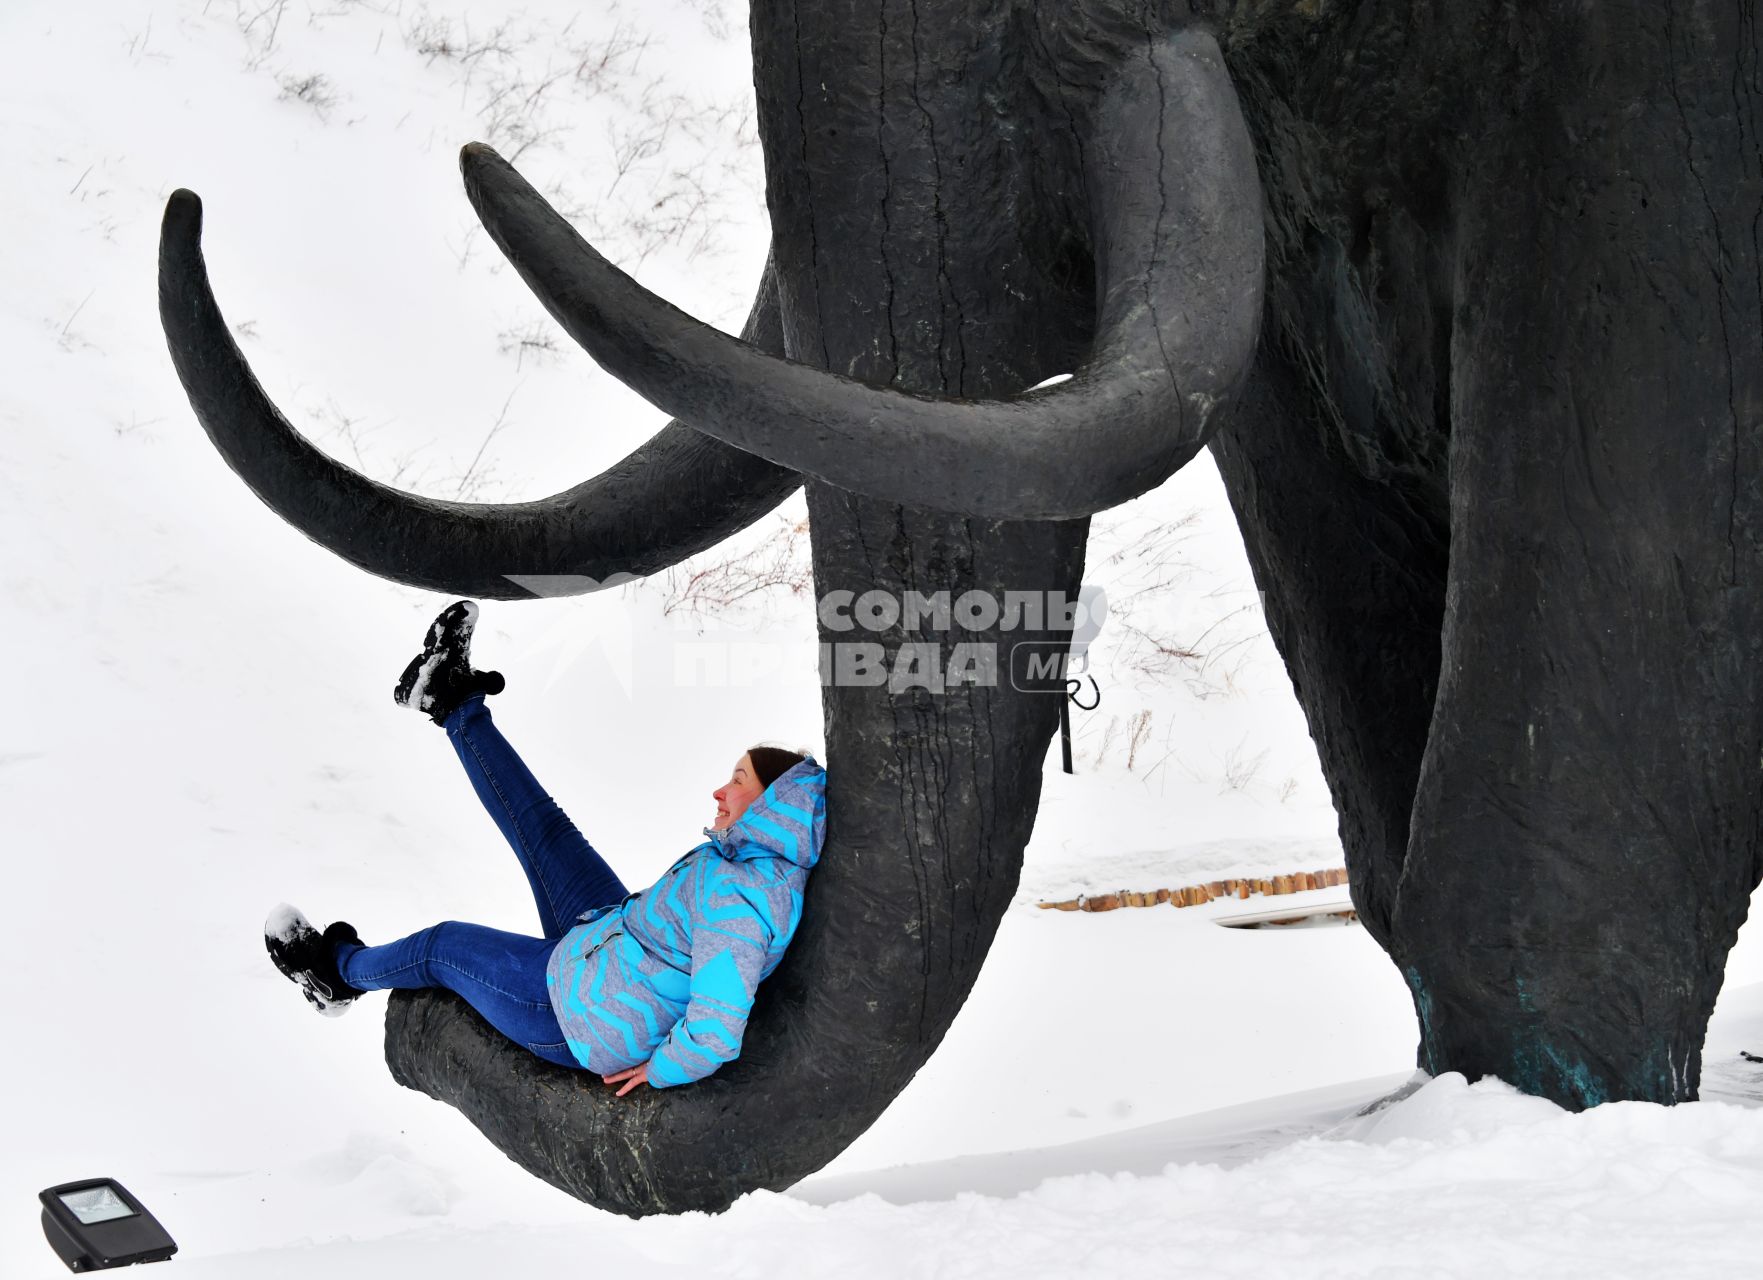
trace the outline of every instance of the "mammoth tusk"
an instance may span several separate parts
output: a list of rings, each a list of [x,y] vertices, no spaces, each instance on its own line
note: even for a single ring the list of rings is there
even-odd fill
[[[725,539],[777,505],[801,482],[801,476],[673,422],[616,465],[574,488],[534,501],[498,505],[445,501],[409,494],[372,480],[325,455],[299,434],[264,393],[227,328],[209,284],[201,247],[202,205],[195,193],[179,189],[168,200],[162,226],[159,268],[160,313],[173,361],[199,421],[225,460],[266,504],[312,539],[369,572],[414,586],[477,597],[522,598],[536,594],[514,579],[557,579],[544,594],[569,594],[591,589],[615,575],[650,575]],[[758,348],[781,354],[784,343],[770,264],[743,337]]]
[[[996,518],[1075,519],[1119,503],[1160,484],[1206,443],[1253,359],[1262,308],[1264,257],[1261,199],[1253,147],[1217,43],[1203,31],[1184,31],[1131,58],[1101,101],[1085,165],[1099,280],[1097,336],[1087,362],[1059,385],[996,401],[941,398],[867,384],[757,349],[706,326],[646,290],[603,258],[507,163],[481,143],[467,146],[460,157],[466,189],[486,228],[547,309],[601,365],[659,407],[710,436],[829,483],[876,498]]]

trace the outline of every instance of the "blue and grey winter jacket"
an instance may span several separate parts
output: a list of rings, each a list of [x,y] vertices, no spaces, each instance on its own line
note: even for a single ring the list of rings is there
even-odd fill
[[[818,858],[825,829],[825,770],[809,755],[776,778],[731,827],[703,832],[710,838],[683,856],[649,889],[584,914],[552,953],[546,973],[550,999],[573,1055],[586,1069],[603,1074],[648,1062],[650,1086],[665,1087],[696,1081],[737,1057],[758,983],[776,968],[800,921],[806,877]]]

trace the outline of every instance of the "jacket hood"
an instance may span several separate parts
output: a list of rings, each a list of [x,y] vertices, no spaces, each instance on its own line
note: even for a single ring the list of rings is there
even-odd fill
[[[749,861],[766,857],[783,858],[805,869],[815,866],[824,840],[826,772],[810,754],[777,777],[734,823],[724,828],[704,828],[704,833],[722,856],[732,861]]]

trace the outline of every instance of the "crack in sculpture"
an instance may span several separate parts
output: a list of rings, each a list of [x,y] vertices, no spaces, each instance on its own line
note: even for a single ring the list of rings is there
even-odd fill
[[[540,503],[437,504],[374,484],[307,446],[260,392],[207,291],[195,197],[173,195],[161,247],[161,316],[196,414],[231,466],[285,519],[366,570],[442,591],[518,598],[510,575],[652,573],[744,527],[806,479],[816,591],[1076,591],[1089,514],[1149,490],[1210,443],[1337,807],[1357,911],[1412,987],[1426,1068],[1493,1074],[1574,1107],[1614,1098],[1690,1099],[1723,959],[1763,869],[1763,611],[1758,610],[1760,438],[1763,434],[1763,281],[1755,238],[1722,233],[1763,216],[1757,104],[1757,31],[1736,6],[1696,0],[1663,31],[1651,6],[1626,0],[1590,7],[1270,0],[1053,6],[1003,0],[828,7],[753,0],[751,37],[773,233],[771,260],[742,341],[687,318],[608,264],[487,147],[465,148],[465,186],[487,229],[546,307],[591,355],[677,419],[615,469]],[[965,998],[1017,883],[1061,686],[826,687],[829,836],[793,949],[760,993],[740,1059],[695,1086],[623,1099],[504,1042],[445,992],[394,997],[386,1051],[395,1078],[457,1106],[522,1166],[588,1201],[629,1214],[722,1206],[751,1187],[783,1188],[825,1163],[874,1120],[932,1052]],[[960,638],[1065,643],[1055,627]],[[883,642],[954,639],[895,628]]]

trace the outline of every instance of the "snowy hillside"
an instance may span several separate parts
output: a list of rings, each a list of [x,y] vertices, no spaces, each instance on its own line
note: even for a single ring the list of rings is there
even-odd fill
[[[454,1112],[390,1081],[377,996],[337,1022],[316,1018],[264,958],[259,925],[279,900],[384,940],[449,917],[531,932],[524,881],[435,727],[390,703],[391,685],[445,598],[367,577],[281,523],[228,470],[194,422],[167,357],[154,299],[158,217],[178,186],[204,197],[208,261],[222,308],[270,395],[313,441],[371,476],[439,497],[524,500],[577,484],[644,441],[662,418],[574,351],[487,242],[458,187],[456,148],[472,138],[498,145],[623,267],[690,312],[737,329],[764,257],[766,233],[742,6],[718,0],[487,5],[246,0],[12,0],[0,9],[0,118],[10,180],[1,210],[0,668],[14,675],[0,732],[0,833],[7,906],[0,950],[13,1016],[0,1078],[0,1277],[59,1275],[37,1225],[36,1191],[77,1177],[112,1174],[153,1207],[180,1242],[179,1272],[226,1277],[549,1274],[563,1267],[661,1275],[1256,1275],[1741,1274],[1763,1251],[1763,1070],[1738,1054],[1763,1048],[1763,937],[1741,937],[1707,1053],[1708,1103],[1670,1110],[1628,1103],[1573,1117],[1493,1083],[1442,1078],[1373,1117],[1354,1114],[1409,1079],[1415,1028],[1398,973],[1358,927],[1228,930],[1211,923],[1245,904],[1056,913],[1036,901],[1340,865],[1333,811],[1209,458],[1096,524],[1088,574],[1117,606],[1092,655],[1102,704],[1073,714],[1078,769],[1064,776],[1055,742],[1019,897],[946,1043],[877,1125],[826,1170],[787,1195],[753,1194],[725,1214],[630,1222],[591,1210],[520,1173]],[[496,719],[578,824],[631,883],[645,883],[698,839],[732,759],[760,738],[823,749],[801,495],[732,543],[657,581],[563,600],[484,604],[477,656],[509,677]],[[731,559],[772,584],[727,608],[710,607]],[[1072,1020],[1046,1037],[1047,1008]]]

